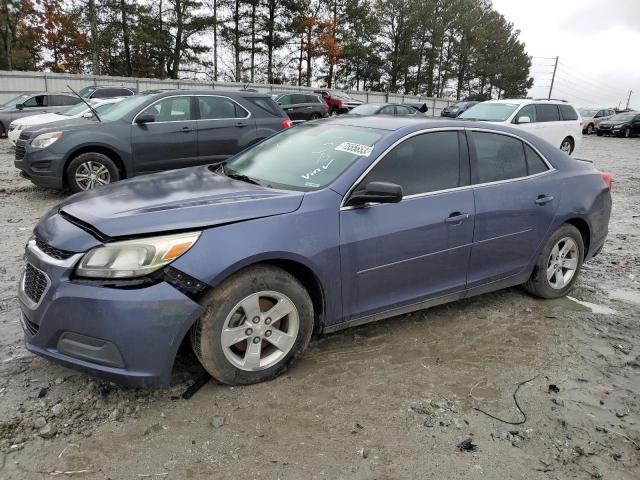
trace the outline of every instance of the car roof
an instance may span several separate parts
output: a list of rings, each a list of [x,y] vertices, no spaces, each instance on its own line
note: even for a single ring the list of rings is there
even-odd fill
[[[179,95],[181,94],[186,95],[215,95],[243,97],[245,98],[260,97],[265,97],[270,98],[270,93],[253,92],[244,90],[214,90],[192,89],[177,89],[175,90],[168,90],[150,94],[150,96],[157,98]]]
[[[569,105],[571,104],[563,100],[551,99],[494,99],[496,100],[491,99],[481,103],[507,104],[516,104],[521,105],[531,103],[544,103],[562,105]]]
[[[342,115],[322,120],[322,122],[339,124],[340,125],[378,129],[390,131],[396,131],[407,127],[426,128],[453,127],[480,127],[484,128],[490,124],[483,122],[476,122],[457,120],[458,119],[445,120],[438,118],[417,117],[411,116],[404,117],[386,116],[374,116]]]

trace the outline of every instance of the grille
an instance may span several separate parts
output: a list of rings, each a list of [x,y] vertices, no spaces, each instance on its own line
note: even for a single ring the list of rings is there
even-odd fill
[[[48,288],[48,280],[46,275],[41,271],[32,266],[31,264],[27,263],[25,273],[23,289],[26,296],[37,305]]]
[[[31,321],[30,321],[23,313],[21,317],[22,321],[22,326],[25,332],[31,336],[33,336],[37,334],[39,330],[39,325],[36,324]]]
[[[25,148],[24,143],[17,143],[15,149],[15,159],[17,160],[21,160],[24,158],[25,154]]]
[[[58,260],[64,260],[70,258],[74,253],[58,249],[46,243],[39,238],[36,238],[36,245],[39,250],[51,257]]]

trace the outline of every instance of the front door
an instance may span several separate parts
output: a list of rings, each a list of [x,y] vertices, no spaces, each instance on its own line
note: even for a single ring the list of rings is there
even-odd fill
[[[162,98],[151,105],[141,112],[137,116],[150,114],[154,117],[154,121],[142,124],[134,123],[132,127],[132,148],[134,159],[134,167],[137,174],[185,167],[197,164],[197,123],[193,117],[194,105],[194,99],[190,96],[183,95]]]
[[[632,133],[636,135],[640,135],[640,113],[633,118],[631,125]]]
[[[256,128],[255,121],[247,110],[229,98],[223,96],[207,95],[197,96],[199,112],[199,120],[197,124],[198,163],[203,164],[222,162],[239,151],[254,140]]]
[[[472,180],[476,185],[473,190],[475,198],[476,218],[468,277],[468,288],[510,277],[523,272],[537,253],[548,231],[560,201],[561,190],[553,172],[537,152],[518,138],[502,134],[474,131],[471,135]]]
[[[340,214],[341,253],[344,312],[347,320],[372,315],[452,293],[464,291],[474,226],[474,201],[472,188],[468,188],[469,171],[465,137],[462,132],[453,130],[419,134],[409,138],[398,145],[379,161],[356,187],[354,191],[373,181],[391,182],[402,186],[404,197],[399,204],[376,204],[360,208],[342,207]]]

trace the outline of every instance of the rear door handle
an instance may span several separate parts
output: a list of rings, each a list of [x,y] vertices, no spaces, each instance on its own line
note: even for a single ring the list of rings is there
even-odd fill
[[[244,122],[236,122],[235,126],[240,128],[248,126],[248,123]]]
[[[552,201],[553,201],[554,197],[550,195],[539,195],[535,201],[536,205],[544,205]]]
[[[445,220],[446,223],[453,224],[459,224],[463,222],[464,220],[468,219],[470,215],[468,213],[456,212],[452,212]]]

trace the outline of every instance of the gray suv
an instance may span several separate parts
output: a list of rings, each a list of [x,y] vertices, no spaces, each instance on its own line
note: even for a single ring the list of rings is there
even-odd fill
[[[69,188],[75,192],[90,189],[122,179],[153,172],[204,164],[220,163],[247,147],[293,124],[285,112],[267,95],[243,91],[235,92],[195,90],[175,90],[146,95],[137,95],[126,98],[100,117],[101,121],[89,123],[82,119],[56,126],[24,130],[16,142],[15,165],[23,175],[37,185],[55,189]]]
[[[75,95],[64,93],[35,92],[31,93],[22,94],[12,99],[0,106],[0,137],[5,136],[8,131],[9,124],[15,119],[37,114],[63,112],[71,106],[78,104],[81,100]]]

